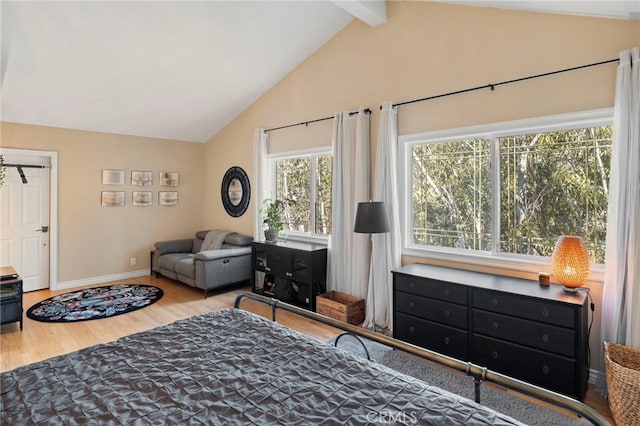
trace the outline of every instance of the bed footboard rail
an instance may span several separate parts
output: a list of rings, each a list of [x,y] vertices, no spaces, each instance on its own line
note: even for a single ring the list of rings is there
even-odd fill
[[[475,390],[475,400],[480,404],[480,387],[483,381],[493,383],[577,414],[596,425],[609,425],[608,421],[593,409],[580,401],[493,371],[470,362],[466,362],[416,346],[364,328],[333,319],[323,315],[271,298],[249,292],[242,292],[235,300],[235,308],[239,310],[243,299],[249,299],[266,304],[271,307],[273,321],[277,321],[277,311],[282,310],[313,320],[358,336],[407,352],[465,374],[473,378]]]

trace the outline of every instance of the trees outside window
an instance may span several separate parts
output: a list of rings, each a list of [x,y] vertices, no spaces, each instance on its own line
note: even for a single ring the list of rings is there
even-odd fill
[[[492,255],[546,257],[551,255],[558,237],[562,235],[580,235],[588,246],[592,263],[603,263],[606,233],[608,186],[610,167],[612,129],[608,119],[559,124],[556,118],[551,126],[541,122],[536,130],[532,128],[489,131],[484,125],[481,133],[458,137],[414,138],[405,150],[406,162],[409,166],[406,177],[408,202],[411,212],[406,215],[407,225],[406,245],[425,249],[483,253]]]
[[[331,208],[332,154],[324,152],[305,155],[285,156],[279,156],[273,159],[275,177],[272,182],[276,200],[294,200],[295,204],[286,206],[283,219],[283,230],[290,235],[306,235],[327,237],[331,232]]]
[[[579,235],[588,244],[591,262],[604,263],[604,254],[606,234],[608,187],[610,172],[612,126],[600,126],[550,132],[525,134],[499,138],[500,154],[500,252],[540,256],[551,256],[559,235]]]
[[[413,213],[413,238],[415,243],[420,245],[477,250],[491,250],[491,162],[490,139],[467,139],[463,140],[421,144],[413,146],[412,153],[413,177],[412,197]]]

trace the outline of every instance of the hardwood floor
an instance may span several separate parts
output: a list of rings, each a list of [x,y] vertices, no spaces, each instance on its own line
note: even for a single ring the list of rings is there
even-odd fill
[[[4,372],[18,367],[101,343],[109,342],[124,336],[174,322],[181,319],[215,310],[233,306],[236,297],[240,292],[251,290],[247,285],[210,293],[207,299],[203,299],[203,292],[161,277],[148,276],[138,278],[118,281],[113,283],[137,283],[154,285],[163,289],[164,297],[152,306],[115,317],[93,321],[84,321],[72,323],[47,323],[34,321],[24,316],[24,330],[20,332],[19,323],[3,325],[0,331],[0,371]],[[339,330],[282,311],[278,316],[278,322],[308,335],[321,341],[325,341],[339,334]],[[614,424],[607,401],[593,390],[594,386],[590,385],[584,402]],[[68,290],[55,292],[48,290],[25,293],[24,298],[25,313],[27,308],[39,301]],[[240,307],[271,319],[271,312],[268,306],[249,300],[245,300]]]

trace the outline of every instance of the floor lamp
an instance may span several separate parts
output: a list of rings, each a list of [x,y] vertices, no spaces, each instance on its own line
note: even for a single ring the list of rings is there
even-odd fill
[[[376,202],[370,201],[358,203],[354,229],[354,233],[366,233],[371,234],[372,251],[373,249],[373,233],[385,233],[390,231],[389,222],[384,202]],[[374,332],[376,331],[375,314],[375,290],[373,284],[371,288],[372,294],[372,328]]]

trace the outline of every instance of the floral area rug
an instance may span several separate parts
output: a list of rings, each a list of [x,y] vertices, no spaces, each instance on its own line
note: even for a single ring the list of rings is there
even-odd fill
[[[163,290],[154,286],[135,284],[122,284],[97,287],[70,292],[55,296],[39,302],[28,309],[27,316],[33,320],[47,322],[66,322],[90,320],[115,316],[136,310],[150,305],[163,298]]]

